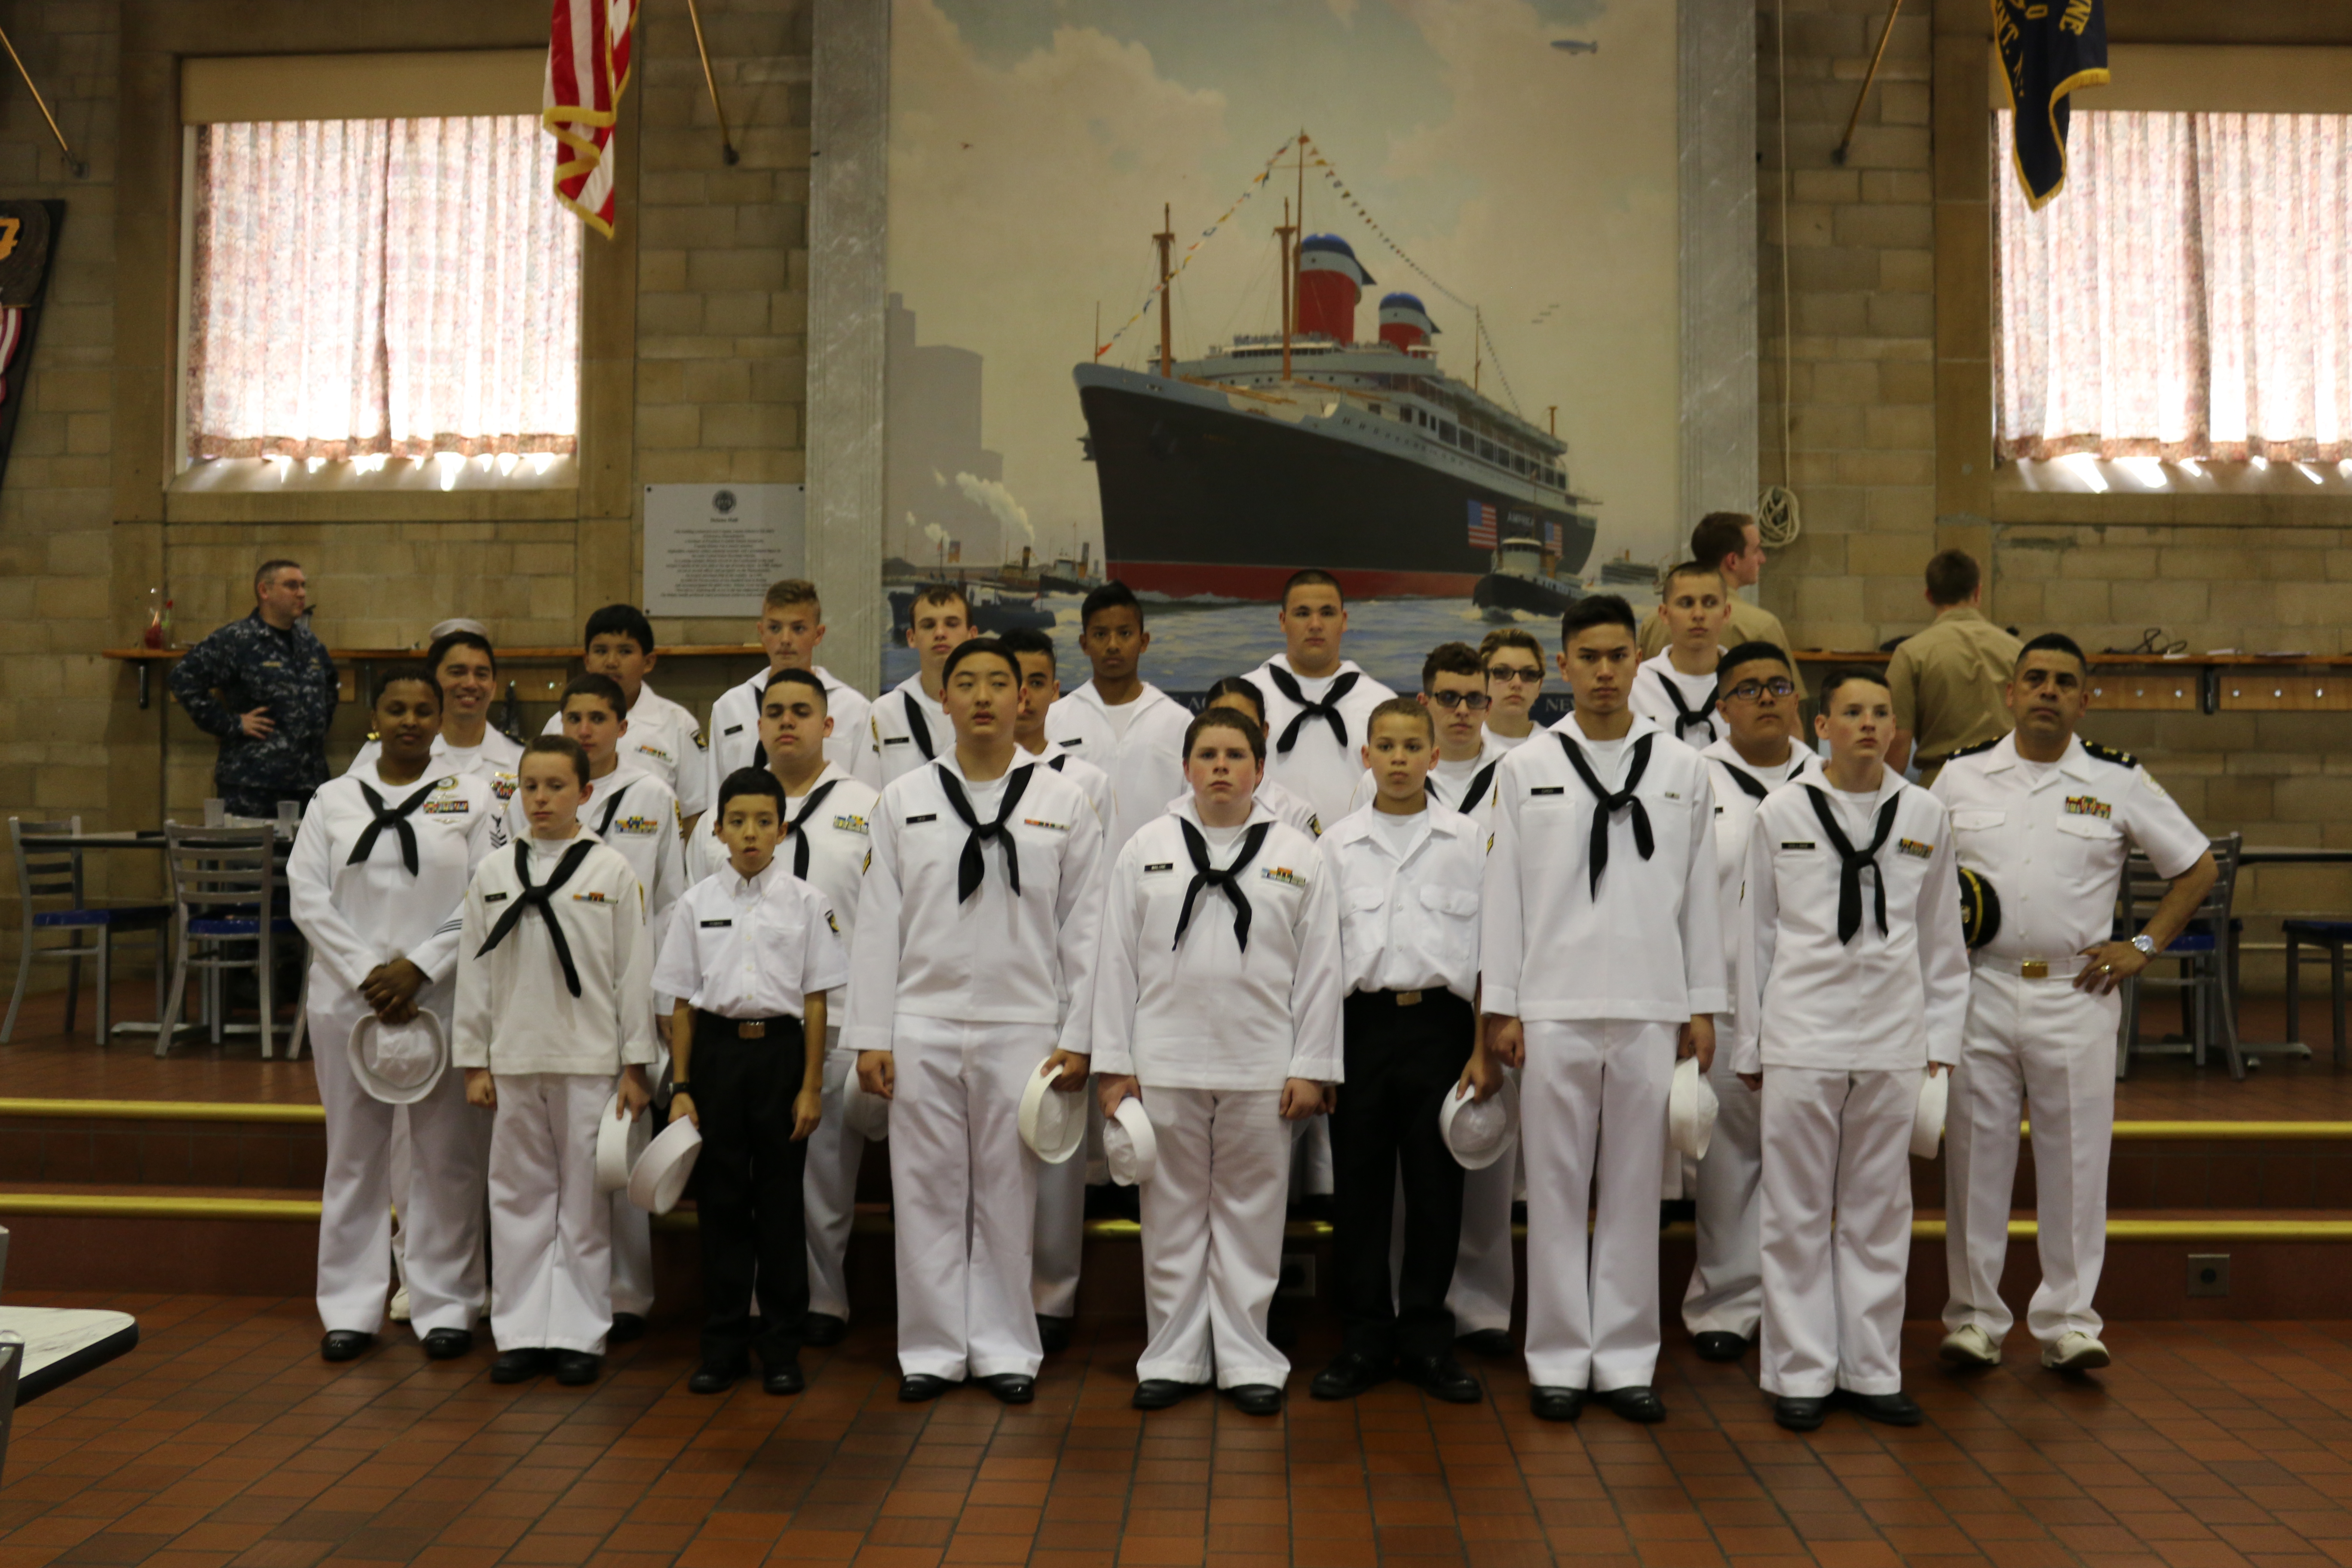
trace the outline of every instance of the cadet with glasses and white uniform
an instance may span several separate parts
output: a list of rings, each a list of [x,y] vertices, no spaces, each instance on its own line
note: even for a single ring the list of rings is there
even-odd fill
[[[1463,642],[1441,644],[1425,658],[1417,701],[1428,713],[1437,735],[1424,789],[1430,803],[1470,817],[1483,832],[1489,822],[1496,774],[1508,748],[1494,743],[1485,724],[1490,702],[1486,676],[1476,650]],[[1350,795],[1349,811],[1358,811],[1372,804],[1379,792],[1372,771],[1361,773]]]
[[[2094,1300],[2104,1258],[2120,1003],[2114,992],[2179,936],[2217,879],[2208,837],[2132,755],[2079,739],[2074,731],[2090,703],[2085,658],[2071,638],[2050,633],[2026,643],[2004,694],[2016,727],[2007,737],[1960,752],[1946,763],[1932,792],[1950,811],[1959,867],[1980,879],[1999,913],[1974,952],[1967,1019],[1948,1118],[1947,1252],[1950,1289],[1942,1360],[1961,1368],[1995,1365],[2013,1317],[1998,1290],[2006,1254],[2021,1108],[2028,1110],[2035,1161],[2040,1280],[2026,1317],[2046,1367],[2084,1373],[2109,1363]],[[2137,847],[2172,885],[2140,932],[2113,939],[2114,905],[2126,857]]]
[[[481,1233],[491,1118],[467,1107],[461,1076],[446,1068],[461,907],[473,868],[501,841],[496,800],[481,779],[436,770],[431,747],[440,730],[440,691],[425,665],[394,664],[379,676],[372,713],[383,747],[371,773],[332,778],[312,797],[287,865],[289,912],[312,949],[307,1021],[329,1139],[317,1267],[323,1358],[347,1362],[369,1349],[382,1325],[391,1282],[392,1209],[397,1200],[409,1237],[406,1260],[412,1321],[432,1359],[463,1356],[473,1347],[472,1322],[483,1297]],[[427,1014],[441,1043],[439,1062],[384,1064],[401,1081],[388,1084],[353,1066],[351,1040],[363,1018],[395,1026]],[[395,1191],[390,1152],[395,1110],[404,1106],[419,1157],[403,1189]]]

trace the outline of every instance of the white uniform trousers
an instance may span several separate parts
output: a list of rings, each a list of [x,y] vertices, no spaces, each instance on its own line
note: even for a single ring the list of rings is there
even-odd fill
[[[470,1329],[482,1297],[481,1219],[491,1118],[465,1103],[463,1072],[449,1068],[427,1098],[405,1109],[418,1154],[404,1192],[396,1192],[390,1150],[397,1107],[369,1096],[352,1071],[346,1045],[352,1027],[368,1011],[354,994],[348,1005],[310,1003],[307,1015],[318,1087],[325,1115],[328,1146],[319,1247],[317,1300],[327,1331],[380,1331],[393,1282],[392,1219],[395,1200],[403,1213],[412,1325],[420,1337],[438,1328]],[[321,982],[311,988],[314,998],[327,989]]]
[[[488,1163],[493,1265],[492,1335],[499,1350],[540,1348],[602,1354],[612,1313],[610,1204],[595,1188],[594,1169],[598,1122],[614,1089],[614,1079],[593,1074],[520,1074],[496,1077],[498,1100]]]
[[[1913,1214],[1908,1141],[1919,1095],[1920,1075],[1915,1070],[1854,1072],[1772,1066],[1763,1070],[1760,1249],[1763,1303],[1759,1384],[1766,1392],[1787,1397],[1824,1398],[1837,1389],[1867,1395],[1900,1392],[1899,1353]]]
[[[1233,1387],[1284,1384],[1291,1364],[1265,1335],[1268,1310],[1279,1282],[1293,1124],[1281,1120],[1279,1090],[1225,1091],[1144,1087],[1141,1096],[1158,1142],[1158,1173],[1139,1189],[1149,1342],[1136,1368],[1139,1379]]]
[[[2077,991],[2067,979],[2028,980],[1987,967],[1972,975],[1969,1011],[1947,1123],[1947,1253],[1951,1295],[1943,1317],[1950,1331],[1974,1322],[1999,1346],[2014,1321],[1998,1290],[2007,1252],[2021,1108],[2028,1117],[2035,1160],[2037,1240],[2042,1279],[2028,1305],[2028,1329],[2045,1346],[2075,1331],[2097,1338],[2104,1323],[2093,1305],[2104,1262],[2120,1000]]]
[[[1082,1262],[1086,1201],[1090,1163],[1085,1147],[1056,1166],[1040,1163],[1034,1233],[1033,1306],[1036,1315],[1066,1319],[1074,1316]],[[1089,1147],[1099,1147],[1099,1109],[1090,1086],[1088,1091]]]
[[[1696,1263],[1683,1302],[1683,1318],[1689,1333],[1725,1332],[1753,1339],[1760,1318],[1762,1299],[1759,1251],[1761,1098],[1730,1071],[1729,1027],[1720,1032],[1714,1066],[1708,1076],[1719,1107],[1706,1155],[1698,1162],[1696,1197]]]
[[[1054,1030],[1040,1024],[978,1024],[898,1014],[893,1023],[895,1087],[888,1141],[893,1180],[900,1370],[955,1381],[1009,1373],[1035,1375],[1043,1352],[1030,1299],[1038,1162],[1019,1139],[1018,1105],[1024,1085],[1053,1049]]]
[[[1533,1384],[1601,1392],[1652,1384],[1661,1343],[1658,1220],[1667,1097],[1675,1061],[1676,1026],[1667,1023],[1610,1020],[1529,1021],[1524,1023],[1527,1054],[1521,1082],[1521,1137],[1526,1157],[1528,1211],[1527,1363]]]
[[[855,1221],[856,1188],[867,1139],[845,1125],[841,1101],[845,1086],[855,1070],[855,1054],[840,1047],[838,1026],[828,1026],[822,1084],[823,1108],[819,1127],[808,1138],[803,1183],[803,1203],[809,1287],[809,1310],[848,1321],[850,1315],[845,1272],[845,1251]]]

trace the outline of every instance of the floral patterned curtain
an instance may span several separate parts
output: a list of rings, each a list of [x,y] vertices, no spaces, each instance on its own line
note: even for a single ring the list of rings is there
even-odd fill
[[[577,446],[580,227],[546,193],[544,142],[531,115],[469,118],[213,124],[198,128],[187,414],[190,458],[284,456],[296,458],[575,451]]]
[[[2037,214],[2006,173],[2009,114],[1996,115],[1995,353],[1997,447],[2004,458],[2043,458],[2081,452],[2105,458],[2352,459],[2352,115],[2099,112],[2074,116],[2066,191]]]

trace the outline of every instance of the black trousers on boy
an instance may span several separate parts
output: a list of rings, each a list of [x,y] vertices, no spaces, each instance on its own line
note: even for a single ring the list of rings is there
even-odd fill
[[[793,1102],[803,1082],[806,1043],[801,1019],[789,1016],[761,1020],[763,1037],[743,1038],[739,1021],[696,1010],[689,1062],[691,1090],[703,1142],[695,1171],[706,1314],[701,1347],[706,1362],[733,1361],[755,1347],[764,1366],[776,1367],[796,1359],[809,1300],[803,1184],[807,1144],[793,1140]],[[754,1339],[751,1319],[755,1280],[762,1330]]]
[[[1471,1054],[1475,1021],[1470,1005],[1446,990],[1351,993],[1344,1004],[1344,1079],[1330,1124],[1335,1172],[1335,1267],[1346,1350],[1372,1357],[1438,1355],[1451,1351],[1455,1322],[1446,1301],[1458,1251],[1465,1173],[1440,1136],[1438,1117],[1444,1095],[1453,1091]],[[1393,1295],[1391,1270],[1393,1205],[1401,1173],[1404,1210],[1403,1255]]]

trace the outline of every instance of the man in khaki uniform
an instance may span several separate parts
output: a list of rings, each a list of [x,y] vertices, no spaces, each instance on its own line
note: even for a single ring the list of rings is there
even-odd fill
[[[1790,653],[1790,663],[1801,700],[1807,689],[1785,630],[1777,616],[1739,595],[1738,590],[1757,584],[1766,560],[1758,523],[1749,514],[1721,511],[1706,514],[1693,530],[1691,559],[1718,566],[1724,578],[1731,614],[1717,634],[1720,646],[1728,648],[1748,641],[1767,641]],[[1655,658],[1672,640],[1662,611],[1654,610],[1641,627],[1640,648],[1644,660]]]
[[[1980,612],[1981,577],[1979,563],[1964,551],[1948,550],[1932,556],[1926,569],[1926,598],[1937,613],[1933,624],[1896,647],[1887,670],[1897,731],[1885,761],[1900,772],[1916,752],[1922,786],[1932,784],[1944,762],[1957,752],[2000,739],[2013,727],[2004,691],[2021,648],[2018,638],[1987,620]]]

